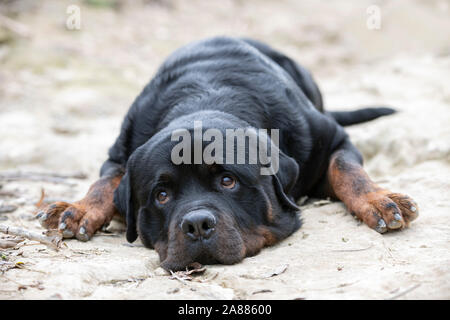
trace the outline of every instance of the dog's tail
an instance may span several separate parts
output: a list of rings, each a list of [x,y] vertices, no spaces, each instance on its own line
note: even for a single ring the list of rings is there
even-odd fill
[[[388,107],[369,107],[351,111],[335,111],[327,112],[330,116],[334,118],[340,125],[344,126],[348,126],[365,122],[375,119],[379,117],[388,115],[392,114],[397,111],[393,109]]]

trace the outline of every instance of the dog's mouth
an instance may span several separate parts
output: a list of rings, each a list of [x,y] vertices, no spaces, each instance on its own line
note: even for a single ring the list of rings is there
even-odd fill
[[[212,254],[208,252],[202,252],[194,258],[187,259],[183,260],[175,260],[170,257],[161,262],[161,267],[167,270],[176,271],[182,270],[186,270],[190,266],[194,264],[207,265],[223,264],[224,263]]]
[[[241,234],[235,226],[233,219],[228,216],[216,216],[216,220],[213,231],[202,221],[198,226],[205,228],[199,233],[206,233],[207,236],[202,236],[194,237],[192,233],[196,236],[196,231],[189,227],[184,226],[180,227],[180,223],[172,223],[169,229],[169,235],[167,245],[159,245],[154,247],[160,255],[161,265],[164,269],[174,271],[183,270],[190,264],[197,262],[203,265],[222,264],[233,264],[239,262],[245,257],[246,249]],[[208,235],[209,231],[212,235]]]
[[[210,252],[206,251],[202,251],[201,253],[196,256],[191,257],[187,256],[181,257],[168,256],[165,260],[161,262],[161,267],[167,270],[176,271],[184,270],[193,264],[198,263],[202,265],[226,264],[228,264],[221,260]]]
[[[199,263],[202,265],[206,265],[223,264],[227,265],[236,263],[240,261],[244,258],[243,251],[244,251],[240,244],[233,240],[225,243],[219,239],[207,239],[209,240],[198,241],[192,244],[192,241],[188,241],[181,243],[169,243],[166,255],[160,253],[160,258],[165,257],[165,259],[161,259],[161,265],[164,269],[173,271],[184,270],[193,263]]]

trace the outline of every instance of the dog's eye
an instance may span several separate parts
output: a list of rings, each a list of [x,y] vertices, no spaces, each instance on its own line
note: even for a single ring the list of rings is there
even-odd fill
[[[221,185],[226,188],[231,189],[235,187],[236,181],[234,178],[228,175],[226,175],[222,177],[221,181]]]
[[[169,196],[167,192],[165,191],[160,191],[159,193],[158,191],[157,198],[156,196],[158,202],[161,204],[164,204],[168,202],[169,200]]]

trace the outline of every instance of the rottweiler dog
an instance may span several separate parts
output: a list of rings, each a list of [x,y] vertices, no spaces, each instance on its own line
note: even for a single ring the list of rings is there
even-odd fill
[[[364,172],[362,156],[350,141],[343,127],[393,113],[393,109],[376,107],[349,112],[325,112],[320,91],[310,73],[287,56],[256,40],[217,37],[190,44],[176,51],[165,61],[151,81],[133,103],[124,119],[119,136],[109,151],[109,157],[100,170],[100,179],[93,184],[84,198],[74,203],[56,202],[37,214],[44,228],[59,230],[65,238],[75,237],[83,242],[89,240],[95,232],[108,224],[117,213],[127,222],[126,239],[132,243],[139,236],[144,246],[157,250],[163,269],[179,270],[194,262],[206,264],[234,264],[287,237],[301,226],[299,207],[295,203],[302,196],[329,197],[343,201],[349,212],[380,233],[403,229],[418,216],[418,206],[410,197],[378,187]],[[250,129],[247,138],[252,135],[269,143],[270,151],[277,151],[277,167],[268,174],[262,174],[261,168],[268,168],[267,163],[235,162],[234,154],[240,152],[238,143],[225,152],[218,148],[212,153],[214,161],[207,161],[200,156],[210,146],[207,141],[226,144],[226,133],[241,129]],[[188,142],[193,145],[176,153],[183,161],[174,161],[173,156],[181,140],[179,133],[194,134]],[[243,147],[245,157],[252,151],[246,142]],[[205,134],[212,129],[215,136]],[[274,139],[272,132],[276,132],[278,142]]]

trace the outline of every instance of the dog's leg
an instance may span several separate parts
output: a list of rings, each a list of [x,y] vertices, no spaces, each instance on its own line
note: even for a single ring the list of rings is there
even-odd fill
[[[72,203],[58,202],[51,204],[39,212],[37,216],[41,225],[48,229],[58,229],[62,234],[64,238],[71,238],[75,237],[79,240],[86,241],[90,239],[96,231],[109,224],[113,217],[118,212],[113,203],[114,191],[118,186],[123,175],[123,167],[108,160],[102,168],[101,178],[92,184],[84,198],[78,201]]]
[[[413,220],[417,218],[418,214],[418,206],[410,197],[381,188],[372,181],[362,167],[362,157],[355,147],[347,140],[340,149],[336,150],[331,156],[327,173],[327,194],[339,199],[344,202],[350,212],[362,220],[370,227],[381,233],[391,230],[404,228]]]

